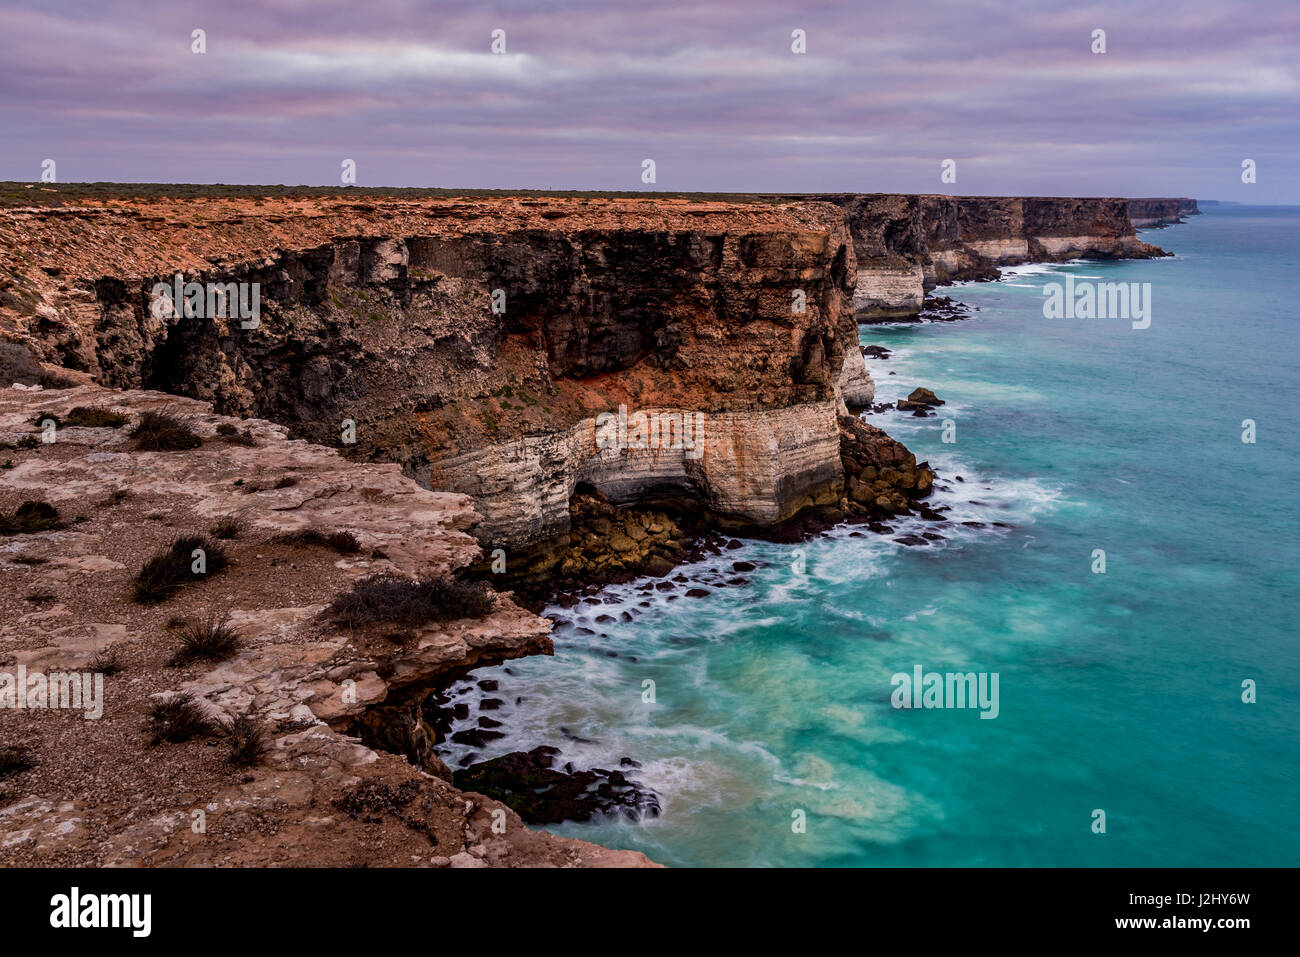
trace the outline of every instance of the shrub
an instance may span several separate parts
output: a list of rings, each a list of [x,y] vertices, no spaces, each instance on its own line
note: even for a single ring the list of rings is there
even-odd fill
[[[196,622],[185,622],[171,630],[181,643],[181,647],[173,654],[168,663],[174,666],[180,666],[199,659],[217,661],[228,659],[238,650],[243,640],[239,631],[226,620],[210,617]]]
[[[212,722],[190,692],[173,695],[168,700],[153,704],[149,713],[149,721],[152,734],[151,746],[163,742],[181,743],[195,736],[210,734],[213,730]]]
[[[380,574],[357,582],[351,591],[336,598],[329,610],[337,621],[351,625],[378,622],[389,622],[414,626],[428,622],[482,617],[492,609],[493,600],[486,586],[480,583],[464,583],[453,579],[434,577],[413,580],[394,575]]]
[[[277,535],[270,541],[279,544],[328,547],[342,554],[353,554],[360,550],[359,542],[351,532],[343,531],[325,532],[315,528],[307,528]]]
[[[229,443],[250,447],[256,446],[256,442],[250,430],[246,429],[241,433],[232,423],[220,423],[216,428],[217,435]]]
[[[0,745],[0,778],[18,774],[31,769],[34,765],[29,749],[21,746],[5,745]]]
[[[246,523],[242,516],[235,514],[222,517],[209,531],[212,536],[219,539],[229,540],[237,538],[244,529]]]
[[[108,676],[119,674],[125,668],[121,658],[120,649],[116,646],[110,646],[94,654],[90,663],[90,670]]]
[[[149,451],[167,451],[186,450],[200,447],[202,440],[193,428],[193,420],[189,417],[168,412],[151,410],[143,413],[129,434],[137,440],[139,449]]]
[[[177,539],[145,562],[131,583],[131,598],[139,604],[156,604],[166,600],[182,585],[202,580],[206,576],[220,571],[228,564],[224,547],[204,536],[184,536]],[[193,552],[200,549],[205,553],[206,574],[192,572]]]
[[[41,444],[39,440],[34,435],[26,435],[19,439],[15,446],[18,450],[34,450],[39,448]]]
[[[260,764],[270,749],[267,737],[260,724],[249,715],[240,715],[233,720],[228,730],[229,751],[227,760],[234,765],[246,767]]]
[[[37,500],[30,500],[23,503],[10,515],[0,514],[0,535],[15,535],[62,529],[65,524],[59,520],[57,509],[48,503]]]
[[[54,413],[43,412],[37,415],[35,422],[39,427],[46,419],[53,420],[58,428],[75,427],[108,428],[120,428],[129,422],[128,416],[111,410],[97,407],[87,407],[79,406],[71,409],[66,418],[62,419]]]

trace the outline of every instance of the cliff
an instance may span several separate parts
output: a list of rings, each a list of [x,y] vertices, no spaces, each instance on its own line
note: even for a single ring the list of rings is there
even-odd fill
[[[287,425],[298,435],[337,447],[345,420],[355,423],[354,458],[395,461],[424,485],[471,494],[483,519],[477,533],[485,545],[515,548],[564,534],[573,491],[583,482],[619,501],[649,499],[704,509],[740,523],[771,524],[843,494],[836,416],[872,398],[852,316],[853,246],[838,208],[826,203],[735,204],[666,200],[511,199],[494,200],[250,202],[197,199],[14,210],[0,220],[0,245],[8,275],[2,331],[45,359],[119,388],[153,388],[208,400],[223,414],[260,416]],[[261,325],[155,316],[150,290],[180,271],[186,280],[260,284]],[[684,448],[679,431],[646,448],[597,447],[596,421],[621,409],[660,420],[689,414],[696,448]]]
[[[1200,214],[1196,199],[1187,198],[1148,199],[1128,199],[1130,218],[1135,228],[1145,228],[1160,227],[1184,222],[1183,216]]]
[[[918,315],[928,291],[939,285],[958,280],[997,278],[999,266],[1038,261],[1065,261],[1076,258],[1146,258],[1165,255],[1159,248],[1138,240],[1128,214],[1128,200],[1109,198],[999,197],[957,197],[934,195],[867,194],[830,194],[805,197],[834,203],[844,209],[855,249],[858,271],[853,304],[856,319],[863,322],[901,320]]]

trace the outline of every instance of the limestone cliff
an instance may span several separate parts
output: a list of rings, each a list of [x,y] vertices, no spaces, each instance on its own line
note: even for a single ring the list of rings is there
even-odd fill
[[[1155,199],[1128,199],[1130,218],[1135,228],[1143,228],[1160,227],[1184,222],[1183,216],[1200,214],[1196,199],[1186,198],[1171,198]]]
[[[47,360],[89,373],[106,386],[158,389],[209,400],[224,414],[265,416],[314,441],[335,445],[354,422],[356,458],[396,461],[426,486],[473,494],[483,521],[476,533],[485,545],[514,548],[563,534],[573,491],[583,482],[619,501],[654,499],[703,508],[736,521],[767,525],[844,494],[836,416],[870,401],[873,389],[857,346],[851,296],[857,270],[848,229],[838,208],[829,203],[715,203],[680,200],[512,199],[251,204],[213,199],[9,211],[0,222],[0,245],[9,274],[3,330]],[[235,320],[159,317],[151,291],[180,271],[185,281],[259,284],[261,323],[248,330]],[[599,446],[596,422],[623,409],[636,422],[669,423],[664,434]],[[682,422],[691,425],[693,448],[682,447]]]
[[[1160,249],[1139,240],[1129,219],[1128,200],[1105,198],[1007,197],[957,197],[934,195],[865,194],[831,194],[814,197],[843,207],[854,244],[858,271],[853,306],[858,321],[885,321],[911,318],[920,312],[927,291],[954,280],[997,278],[999,266],[1035,261],[1063,261],[1075,258],[1146,258],[1164,255]]]

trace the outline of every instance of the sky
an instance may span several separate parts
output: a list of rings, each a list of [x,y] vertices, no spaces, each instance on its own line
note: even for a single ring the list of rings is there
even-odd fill
[[[45,159],[54,159],[57,181],[340,184],[345,159],[355,161],[357,185],[588,189],[808,192],[940,192],[953,194],[1179,196],[1253,203],[1300,203],[1300,0],[1071,3],[1057,0],[860,0],[842,3],[586,0],[421,3],[414,0],[223,0],[219,2],[0,0],[0,179],[38,181]],[[1256,183],[1242,183],[1244,160],[1254,160]],[[642,182],[645,159],[654,159],[655,183]],[[955,160],[955,183],[940,177],[947,159]],[[504,31],[505,53],[492,52],[495,30]],[[804,31],[806,53],[793,52],[795,30]],[[192,52],[197,29],[204,30],[205,53]],[[1105,53],[1092,52],[1098,30],[1105,30]]]

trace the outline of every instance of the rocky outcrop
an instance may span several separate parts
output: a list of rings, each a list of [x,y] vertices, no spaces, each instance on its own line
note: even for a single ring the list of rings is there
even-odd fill
[[[958,280],[998,278],[998,267],[1033,261],[1063,261],[1075,258],[1147,258],[1164,255],[1163,250],[1139,240],[1129,219],[1128,200],[1107,198],[1005,197],[958,197],[931,195],[869,194],[831,194],[802,197],[835,203],[843,209],[853,239],[858,271],[852,308],[861,322],[908,320],[921,314],[927,292],[936,286]]]
[[[1165,226],[1184,222],[1183,216],[1200,214],[1196,199],[1187,198],[1148,199],[1128,199],[1129,215],[1134,227],[1139,229]]]
[[[369,574],[447,575],[478,558],[480,547],[467,532],[477,519],[467,496],[421,489],[394,464],[349,462],[332,449],[288,438],[285,427],[260,419],[235,420],[215,414],[208,403],[153,392],[112,390],[85,382],[58,390],[7,388],[0,392],[0,514],[27,500],[43,500],[59,520],[44,530],[0,536],[0,567],[8,585],[0,597],[0,673],[99,672],[103,679],[102,712],[96,720],[37,706],[6,718],[3,746],[20,745],[32,760],[18,778],[0,774],[0,862],[8,864],[223,866],[242,865],[528,866],[643,865],[646,858],[529,830],[509,806],[453,788],[445,774],[424,774],[397,754],[408,754],[391,730],[379,751],[359,733],[374,708],[478,664],[550,651],[550,624],[498,594],[486,616],[419,625],[394,638],[334,624],[322,613],[332,598]],[[158,607],[130,602],[130,579],[149,557],[180,535],[202,535],[233,515],[232,529],[205,549],[221,548],[225,562]],[[101,410],[131,420],[158,409],[188,417],[201,445],[181,451],[145,451],[124,427],[59,427],[50,432],[40,424],[67,422],[76,408]],[[239,634],[238,648],[225,661],[176,663],[176,621],[221,618]],[[184,743],[149,743],[149,710],[186,692],[194,697],[211,729]],[[239,718],[260,728],[269,746],[265,757],[243,768],[225,761],[220,746]],[[358,547],[344,553],[283,539],[301,529],[348,532]]]

